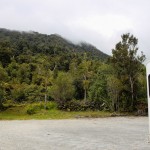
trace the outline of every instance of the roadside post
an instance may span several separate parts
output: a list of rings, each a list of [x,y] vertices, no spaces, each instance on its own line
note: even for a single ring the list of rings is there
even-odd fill
[[[149,123],[149,127],[148,140],[149,144],[150,142],[150,60],[146,65],[146,71],[147,85],[147,92],[148,106],[148,113]]]

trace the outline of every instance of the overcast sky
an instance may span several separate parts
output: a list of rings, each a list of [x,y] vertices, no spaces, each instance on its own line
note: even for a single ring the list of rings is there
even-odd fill
[[[85,41],[92,44],[102,51],[106,53],[111,55],[111,52],[117,42],[119,42],[123,33],[127,33],[129,32],[135,36],[139,39],[139,50],[144,52],[148,60],[150,57],[149,51],[150,47],[150,0],[0,0],[0,28],[4,28],[17,30],[30,31],[36,31],[41,33],[50,34],[56,33],[74,42]]]

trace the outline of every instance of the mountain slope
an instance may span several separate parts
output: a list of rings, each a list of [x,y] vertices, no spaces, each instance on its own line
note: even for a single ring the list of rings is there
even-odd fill
[[[59,35],[55,34],[50,35],[42,34],[41,34],[37,32],[25,32],[13,31],[5,29],[0,29],[0,41],[7,41],[13,48],[16,56],[17,55],[29,52],[29,51],[34,54],[35,53],[54,54],[68,53],[87,53],[88,57],[103,60],[107,59],[109,56],[106,54],[102,52],[95,47],[90,44],[86,43],[73,44],[73,43],[65,39]]]

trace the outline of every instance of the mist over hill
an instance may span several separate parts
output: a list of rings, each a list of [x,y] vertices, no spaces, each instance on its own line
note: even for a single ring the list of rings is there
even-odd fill
[[[6,29],[2,29],[1,27],[0,32],[0,40],[9,42],[10,44],[13,48],[15,53],[19,54],[29,52],[29,51],[34,54],[38,53],[49,54],[54,54],[54,53],[58,55],[62,53],[67,54],[78,53],[79,54],[87,53],[87,55],[91,58],[104,60],[108,58],[109,56],[96,48],[96,47],[88,43],[84,42],[78,43],[80,44],[75,44],[68,40],[64,38],[57,34],[45,35],[47,34],[41,34],[37,32],[32,31],[28,32],[20,31],[14,31]]]

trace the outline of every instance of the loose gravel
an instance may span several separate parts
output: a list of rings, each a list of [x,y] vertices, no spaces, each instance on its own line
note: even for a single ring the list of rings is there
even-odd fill
[[[60,120],[29,120],[21,121],[0,121],[0,150],[150,150],[150,143],[148,143],[148,117],[113,117],[111,118],[87,119]]]

